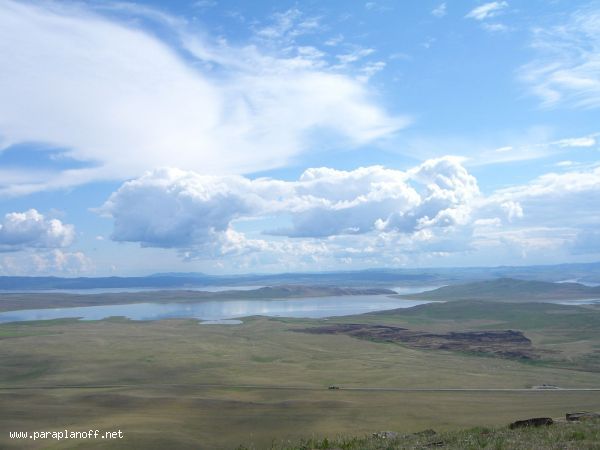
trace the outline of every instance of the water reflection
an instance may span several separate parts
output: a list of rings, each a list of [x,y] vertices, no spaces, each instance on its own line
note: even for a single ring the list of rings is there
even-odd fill
[[[11,294],[18,293],[60,293],[79,294],[83,295],[90,294],[131,293],[144,292],[171,291],[200,291],[209,292],[234,291],[234,290],[241,291],[253,290],[265,287],[257,285],[223,286],[221,285],[208,285],[210,286],[190,287],[164,287],[160,288],[154,287],[139,287],[97,288],[75,289],[0,289],[0,293],[7,293]]]
[[[113,316],[120,316],[135,320],[154,320],[172,318],[193,318],[209,322],[234,319],[247,316],[258,315],[279,317],[318,318],[357,314],[376,311],[410,307],[430,302],[397,299],[382,295],[370,295],[368,296],[339,296],[276,300],[228,300],[187,303],[146,303],[84,307],[41,309],[13,311],[0,313],[0,323],[19,321],[44,320],[64,318],[80,318],[84,320],[98,320]]]
[[[574,306],[581,305],[585,305],[600,304],[600,299],[598,298],[593,298],[591,299],[567,300],[561,300],[547,301],[550,303],[564,305],[569,305]]]

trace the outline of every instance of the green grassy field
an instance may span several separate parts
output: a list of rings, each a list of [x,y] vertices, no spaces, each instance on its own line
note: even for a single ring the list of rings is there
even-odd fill
[[[556,305],[506,305],[502,311],[460,302],[451,304],[460,311],[442,305],[324,320],[247,318],[242,326],[200,325],[192,320],[167,320],[152,322],[136,322],[119,319],[90,322],[67,320],[14,323],[0,326],[0,448],[178,448],[233,448],[241,444],[264,448],[312,437],[359,436],[382,430],[410,433],[429,428],[444,431],[476,426],[501,426],[517,419],[538,416],[560,417],[573,410],[600,410],[600,392],[594,391],[388,391],[350,390],[343,388],[527,388],[545,383],[567,388],[600,387],[600,376],[594,360],[600,337],[594,308],[560,307]],[[522,361],[446,351],[416,349],[394,343],[375,342],[342,335],[317,335],[293,331],[318,325],[361,321],[430,330],[521,328],[536,346],[561,350],[546,361]],[[41,440],[24,443],[8,439],[8,431],[121,429],[125,437],[122,441],[61,441]],[[341,390],[327,390],[330,384],[342,386]],[[89,386],[83,387],[55,388],[62,385]]]
[[[458,301],[454,302],[432,304],[388,312],[366,314],[357,318],[344,318],[339,321],[352,322],[385,324],[432,331],[479,330],[521,330],[532,342],[534,346],[547,352],[540,364],[560,365],[572,369],[577,368],[600,373],[600,307],[591,305],[581,306],[572,306],[544,303],[522,303],[518,304],[480,301]]]

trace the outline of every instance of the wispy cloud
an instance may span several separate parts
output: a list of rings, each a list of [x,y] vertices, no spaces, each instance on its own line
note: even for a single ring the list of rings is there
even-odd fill
[[[361,75],[357,78],[363,82],[367,82],[371,77],[385,69],[386,63],[382,61],[375,61],[366,64],[360,68]]]
[[[508,3],[505,1],[493,1],[476,7],[469,12],[465,17],[468,18],[480,21],[494,17],[501,13],[505,9],[508,7]]]
[[[471,161],[472,164],[490,164],[530,160],[543,158],[564,153],[570,149],[577,148],[591,148],[597,145],[597,133],[579,137],[574,137],[555,140],[548,139],[547,131],[543,130],[534,129],[530,130],[529,134],[517,140],[511,145],[506,145],[490,150],[482,150]]]
[[[0,135],[3,148],[22,142],[42,142],[63,150],[71,159],[87,163],[90,167],[41,173],[15,167],[8,178],[0,179],[0,194],[19,194],[52,187],[74,185],[100,179],[121,179],[134,177],[153,167],[172,165],[213,173],[244,173],[281,166],[307,149],[315,129],[332,131],[347,146],[362,145],[395,132],[407,124],[407,119],[389,114],[377,104],[368,85],[355,78],[361,73],[354,68],[351,73],[322,66],[320,50],[310,46],[297,46],[294,56],[263,51],[256,45],[232,46],[222,39],[214,41],[189,29],[185,22],[145,8],[145,18],[158,20],[171,32],[169,44],[143,29],[143,25],[106,17],[79,4],[23,3],[4,0],[0,2],[0,55],[3,65],[0,75]],[[313,29],[319,24],[293,9],[275,17],[274,22],[260,32],[264,37],[293,36]]]
[[[324,42],[324,45],[332,47],[334,47],[338,45],[344,41],[344,39],[343,35],[339,34],[335,36],[328,39]]]
[[[418,154],[428,158],[435,157],[440,148],[444,148],[446,152],[465,156],[465,164],[470,167],[512,162],[540,160],[546,158],[561,157],[568,159],[573,157],[573,148],[585,152],[586,148],[591,150],[587,159],[594,156],[594,149],[598,144],[598,132],[578,136],[568,135],[557,136],[557,130],[551,127],[535,126],[518,132],[507,130],[476,136],[458,136],[454,135],[398,137],[403,154],[408,155]]]
[[[365,3],[365,9],[376,12],[385,12],[393,10],[393,9],[390,5],[379,2],[370,1]]]
[[[500,23],[489,23],[485,22],[481,24],[481,25],[484,30],[494,33],[495,32],[505,32],[509,31],[509,27],[507,25]]]
[[[561,147],[591,147],[595,146],[597,142],[596,137],[599,134],[594,134],[589,136],[574,138],[568,138],[559,140],[552,143]]]
[[[432,15],[439,18],[444,17],[447,13],[447,6],[445,2],[444,2],[435,7],[431,12]]]
[[[295,38],[302,35],[317,32],[320,28],[320,21],[318,17],[306,17],[300,9],[296,8],[292,8],[285,11],[273,13],[269,24],[261,27],[257,27],[255,31],[257,36],[268,39],[292,41]]]
[[[535,59],[518,70],[519,79],[530,86],[531,93],[541,99],[543,107],[549,108],[562,104],[578,108],[600,108],[600,7],[590,7],[573,12],[568,21],[553,26],[533,28],[533,40],[531,45],[536,54]]]
[[[376,51],[372,48],[358,48],[350,52],[342,54],[336,55],[336,59],[337,58],[341,64],[346,65],[353,63],[370,55]]]
[[[202,9],[215,7],[218,4],[216,0],[197,0],[192,3],[194,7]]]

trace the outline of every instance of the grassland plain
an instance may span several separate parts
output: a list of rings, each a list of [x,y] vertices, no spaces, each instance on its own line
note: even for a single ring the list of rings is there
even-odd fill
[[[594,353],[598,348],[598,321],[588,319],[598,313],[597,308],[563,307],[559,305],[477,304],[458,302],[452,307],[439,305],[325,320],[248,318],[239,326],[201,325],[192,320],[169,320],[142,322],[112,319],[94,322],[62,320],[0,324],[0,448],[78,448],[233,448],[241,444],[267,449],[274,442],[345,435],[359,436],[386,429],[410,434],[430,427],[442,432],[471,426],[502,426],[516,419],[537,416],[559,417],[573,410],[600,410],[600,392],[549,390],[525,391],[425,391],[327,390],[331,383],[346,388],[526,388],[547,383],[565,388],[600,387],[600,374],[596,369]],[[294,332],[304,328],[326,324],[359,322],[391,324],[421,330],[486,329],[522,329],[538,346],[558,349],[552,359],[530,362],[445,351],[416,349],[397,344],[377,342],[341,335],[318,335]],[[50,441],[19,442],[8,439],[8,431],[122,429],[123,441]],[[571,349],[577,356],[571,362],[568,358]],[[529,322],[526,314],[542,318]],[[67,385],[88,387],[55,388]]]

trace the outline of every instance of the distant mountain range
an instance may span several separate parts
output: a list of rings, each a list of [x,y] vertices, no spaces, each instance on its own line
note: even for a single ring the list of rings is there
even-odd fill
[[[594,263],[526,266],[475,267],[465,268],[386,269],[374,269],[355,271],[300,273],[230,275],[218,276],[199,273],[159,273],[141,277],[83,277],[71,278],[49,277],[18,277],[8,276],[0,277],[0,290],[90,289],[101,288],[145,288],[168,289],[197,288],[212,286],[256,286],[301,284],[306,285],[363,286],[396,286],[453,284],[502,278],[557,282],[562,281],[576,281],[580,283],[600,284],[600,262]]]

